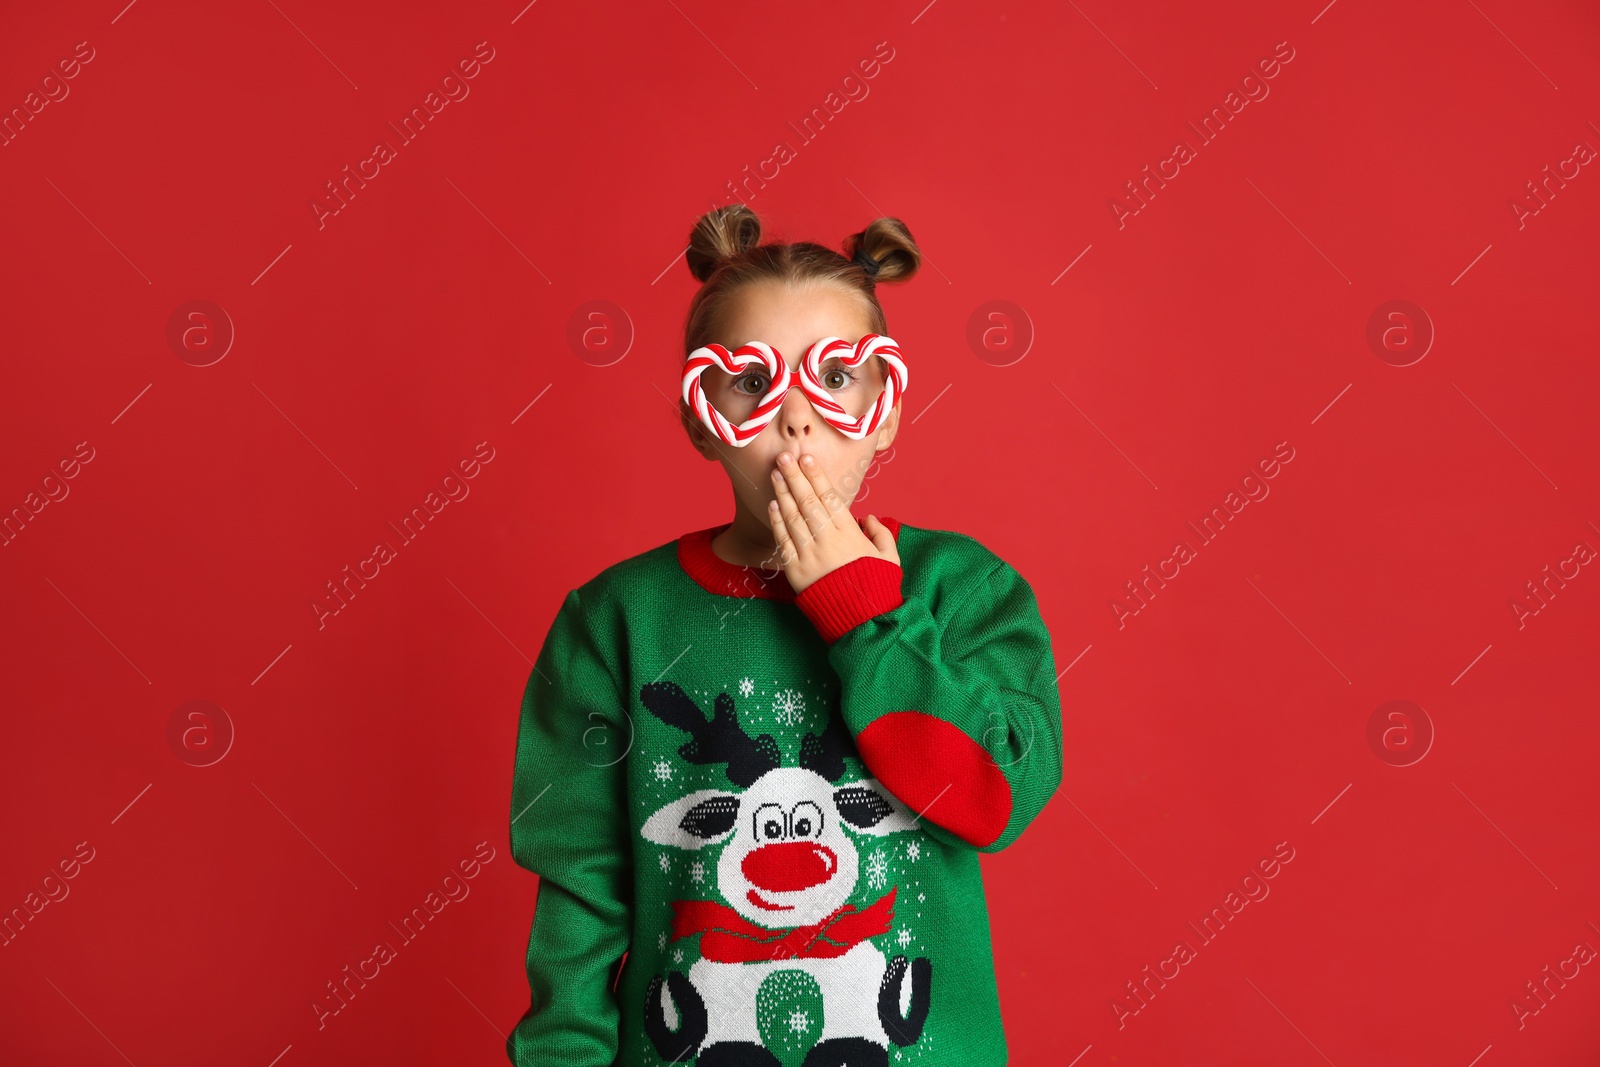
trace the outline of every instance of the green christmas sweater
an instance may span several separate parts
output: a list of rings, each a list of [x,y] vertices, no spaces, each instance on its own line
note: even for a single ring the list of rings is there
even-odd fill
[[[728,524],[696,531],[612,566],[566,595],[524,690],[517,740],[510,833],[515,862],[540,875],[526,962],[532,1002],[506,1043],[517,1066],[884,1067],[891,1063],[982,1067],[1007,1061],[978,854],[1009,846],[1043,807],[1061,781],[1061,720],[1053,650],[1029,583],[975,538],[886,519],[902,563],[864,557],[828,573],[796,595],[782,571],[736,566],[714,555],[710,540]]]

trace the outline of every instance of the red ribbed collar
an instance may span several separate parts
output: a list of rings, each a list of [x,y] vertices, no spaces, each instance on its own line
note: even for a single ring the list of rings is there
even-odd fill
[[[711,545],[712,539],[732,525],[731,521],[719,525],[682,534],[677,543],[677,556],[682,569],[701,587],[714,594],[736,597],[770,599],[793,603],[796,594],[781,568],[773,572],[731,563],[716,555]],[[901,524],[896,518],[879,515],[879,519],[897,540]]]

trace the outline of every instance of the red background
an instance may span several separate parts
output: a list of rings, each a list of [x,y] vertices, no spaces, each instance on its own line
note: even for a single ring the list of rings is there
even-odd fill
[[[529,997],[522,966],[537,880],[508,854],[512,754],[520,693],[562,595],[607,565],[732,515],[725,477],[688,448],[674,413],[681,325],[694,283],[681,258],[690,225],[785,140],[795,157],[742,193],[774,235],[837,244],[881,213],[904,219],[928,257],[912,284],[882,289],[891,330],[916,370],[902,435],[856,508],[977,536],[1031,580],[1054,638],[1065,716],[1066,774],[1060,793],[1014,848],[985,859],[1001,991],[1014,1063],[1579,1065],[1600,1054],[1600,975],[1592,962],[1520,1025],[1511,1001],[1583,943],[1600,948],[1594,721],[1600,580],[1587,565],[1520,623],[1513,599],[1600,534],[1594,432],[1599,173],[1587,165],[1539,206],[1525,186],[1599,138],[1594,7],[1547,3],[1136,5],[570,3],[422,4],[111,2],[10,8],[0,19],[0,105],[9,114],[83,40],[95,57],[0,150],[5,348],[0,508],[71,490],[7,533],[1,909],[18,909],[85,840],[95,857],[0,952],[0,1060],[44,1064],[494,1063]],[[320,1031],[311,1004],[483,840],[495,851],[470,889]],[[469,88],[321,227],[310,203],[481,42],[494,51]],[[483,441],[494,456],[420,536],[320,628],[311,605]],[[1189,930],[1282,841],[1295,857],[1209,946]],[[1294,455],[1210,545],[1189,531],[1282,441]],[[1282,42],[1294,55],[1211,144],[1189,130]],[[1396,367],[1420,321],[1372,348],[1368,320],[1397,298],[1420,306],[1437,335],[1421,361]],[[1199,955],[1120,1027],[1111,1002],[1183,938]],[[792,129],[883,41],[894,54],[809,143]],[[1122,226],[1110,203],[1183,137],[1198,154]],[[1198,555],[1121,626],[1112,604],[1182,538]],[[233,345],[213,364],[219,321],[174,346],[167,324],[190,300],[212,301],[232,320]],[[1368,720],[1390,699],[1423,709],[1389,746],[1368,744]],[[174,741],[174,716],[196,699],[216,706]],[[1422,728],[1436,735],[1420,763],[1392,763]],[[572,343],[587,301],[618,309]],[[69,481],[49,478],[83,441],[93,453]]]

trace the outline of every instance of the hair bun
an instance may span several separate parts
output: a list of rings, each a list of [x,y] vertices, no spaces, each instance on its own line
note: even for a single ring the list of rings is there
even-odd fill
[[[758,244],[761,236],[761,224],[757,215],[745,203],[735,203],[712,210],[701,216],[692,229],[689,238],[689,246],[685,254],[689,268],[696,279],[703,283],[724,263]]]
[[[900,219],[889,217],[881,217],[874,220],[862,231],[847,238],[844,245],[845,255],[862,268],[871,283],[904,282],[915,276],[920,267],[922,257],[919,249],[909,230]]]

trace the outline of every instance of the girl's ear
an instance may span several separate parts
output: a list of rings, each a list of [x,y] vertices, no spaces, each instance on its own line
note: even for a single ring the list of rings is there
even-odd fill
[[[680,405],[680,421],[690,440],[691,445],[708,461],[715,461],[719,458],[710,438],[701,424],[691,416],[691,413]]]
[[[897,398],[893,408],[876,435],[875,451],[881,451],[890,447],[893,443],[897,435],[902,407],[901,399]]]

